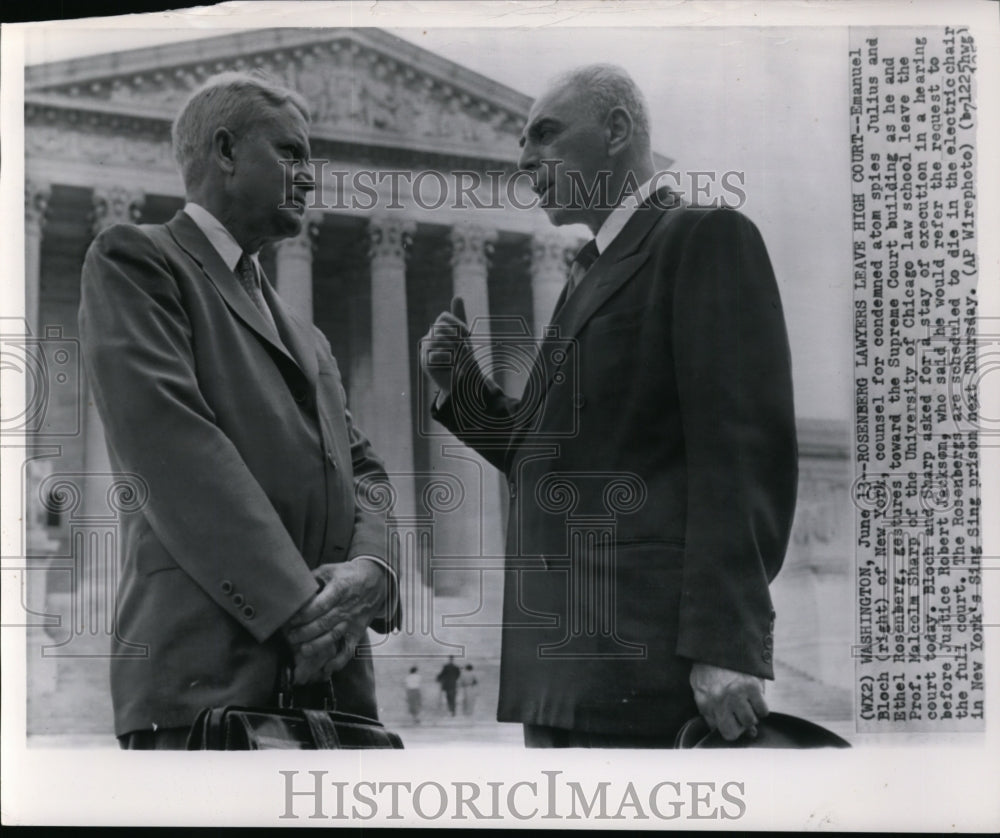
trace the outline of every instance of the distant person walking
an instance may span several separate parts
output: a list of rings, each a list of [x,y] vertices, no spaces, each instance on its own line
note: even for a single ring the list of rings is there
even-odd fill
[[[465,716],[470,717],[473,715],[478,691],[478,681],[475,675],[472,663],[466,665],[465,669],[462,673],[458,682],[462,692],[462,709]]]
[[[408,710],[415,724],[419,724],[422,705],[421,677],[418,671],[418,667],[412,666],[405,678],[406,697]]]
[[[450,715],[454,717],[456,713],[456,694],[458,682],[462,672],[454,662],[454,657],[450,656],[447,663],[443,667],[436,677],[437,682],[440,684],[442,692],[444,693]]]

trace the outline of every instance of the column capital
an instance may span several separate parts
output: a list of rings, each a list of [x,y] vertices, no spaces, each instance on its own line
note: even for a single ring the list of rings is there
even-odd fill
[[[26,179],[24,187],[25,203],[25,215],[26,233],[35,232],[40,232],[45,223],[49,200],[51,196],[51,183],[34,179]]]
[[[492,249],[497,237],[496,229],[489,229],[475,223],[465,222],[452,227],[449,234],[452,245],[452,266],[456,269],[471,268],[486,269],[487,260],[492,254]]]
[[[132,190],[119,186],[99,186],[94,188],[93,195],[93,216],[92,231],[95,236],[108,227],[118,223],[134,223],[139,220],[145,200],[145,193],[142,189]]]
[[[405,264],[405,252],[416,229],[416,222],[401,216],[380,215],[370,218],[368,229],[369,256],[372,262],[395,263],[401,265]]]
[[[562,281],[566,279],[569,265],[578,249],[574,242],[559,234],[548,232],[533,236],[531,242],[531,262],[533,274],[537,277],[543,277]]]

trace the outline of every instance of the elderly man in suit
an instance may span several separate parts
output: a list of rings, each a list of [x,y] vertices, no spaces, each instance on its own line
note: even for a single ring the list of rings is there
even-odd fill
[[[477,363],[460,299],[439,316],[422,345],[422,363],[438,388],[432,415],[503,471],[511,486],[498,719],[523,724],[526,746],[670,747],[680,726],[698,712],[729,741],[748,734],[768,712],[762,682],[772,677],[773,617],[768,587],[783,561],[795,505],[797,457],[789,350],[777,286],[761,236],[751,222],[735,210],[688,207],[659,185],[652,160],[647,109],[640,91],[621,68],[595,64],[569,73],[533,104],[521,140],[520,168],[531,174],[543,208],[553,225],[584,223],[594,235],[575,259],[522,399],[507,396]],[[608,485],[617,479],[632,487],[633,499],[618,506],[613,545],[568,537],[566,513],[557,496],[572,497],[582,515],[605,511]]]
[[[187,100],[173,126],[174,149],[185,183],[187,203],[166,225],[115,225],[96,238],[85,259],[79,320],[85,363],[115,469],[136,474],[148,485],[148,504],[123,522],[124,566],[117,615],[120,636],[148,646],[147,657],[113,656],[111,681],[116,733],[123,748],[182,748],[192,719],[203,706],[274,704],[289,667],[298,705],[315,707],[331,682],[340,710],[377,717],[372,661],[355,654],[371,627],[384,633],[398,623],[395,558],[387,553],[385,522],[356,502],[365,482],[386,480],[385,469],[347,410],[338,367],[323,333],[285,307],[263,274],[257,255],[262,245],[299,233],[309,190],[309,109],[303,98],[262,76],[232,73],[213,77]]]

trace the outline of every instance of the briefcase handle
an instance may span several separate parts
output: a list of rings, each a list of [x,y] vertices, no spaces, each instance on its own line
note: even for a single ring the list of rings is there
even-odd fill
[[[279,709],[303,709],[296,708],[295,699],[294,668],[294,663],[286,663],[280,670],[277,702]],[[331,681],[328,677],[323,684],[325,691],[323,698],[323,710],[332,712],[336,710],[337,701]]]

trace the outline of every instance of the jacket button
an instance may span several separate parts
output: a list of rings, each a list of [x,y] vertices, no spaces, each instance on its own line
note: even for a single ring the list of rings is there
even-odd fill
[[[327,448],[325,452],[326,457],[329,462],[333,468],[337,467],[336,459],[332,449]]]
[[[221,584],[220,588],[224,594],[228,595],[232,593],[233,589],[232,583],[228,580],[224,580]]]
[[[517,494],[517,487],[515,481],[510,481],[509,486],[510,498],[516,498]]]
[[[240,607],[244,605],[245,599],[241,594],[237,593],[232,596],[233,602],[236,607]]]
[[[242,613],[247,620],[252,620],[255,615],[255,610],[252,606],[246,605],[243,609]]]
[[[764,651],[762,654],[762,660],[766,663],[771,663],[772,659],[772,654],[768,651]]]

